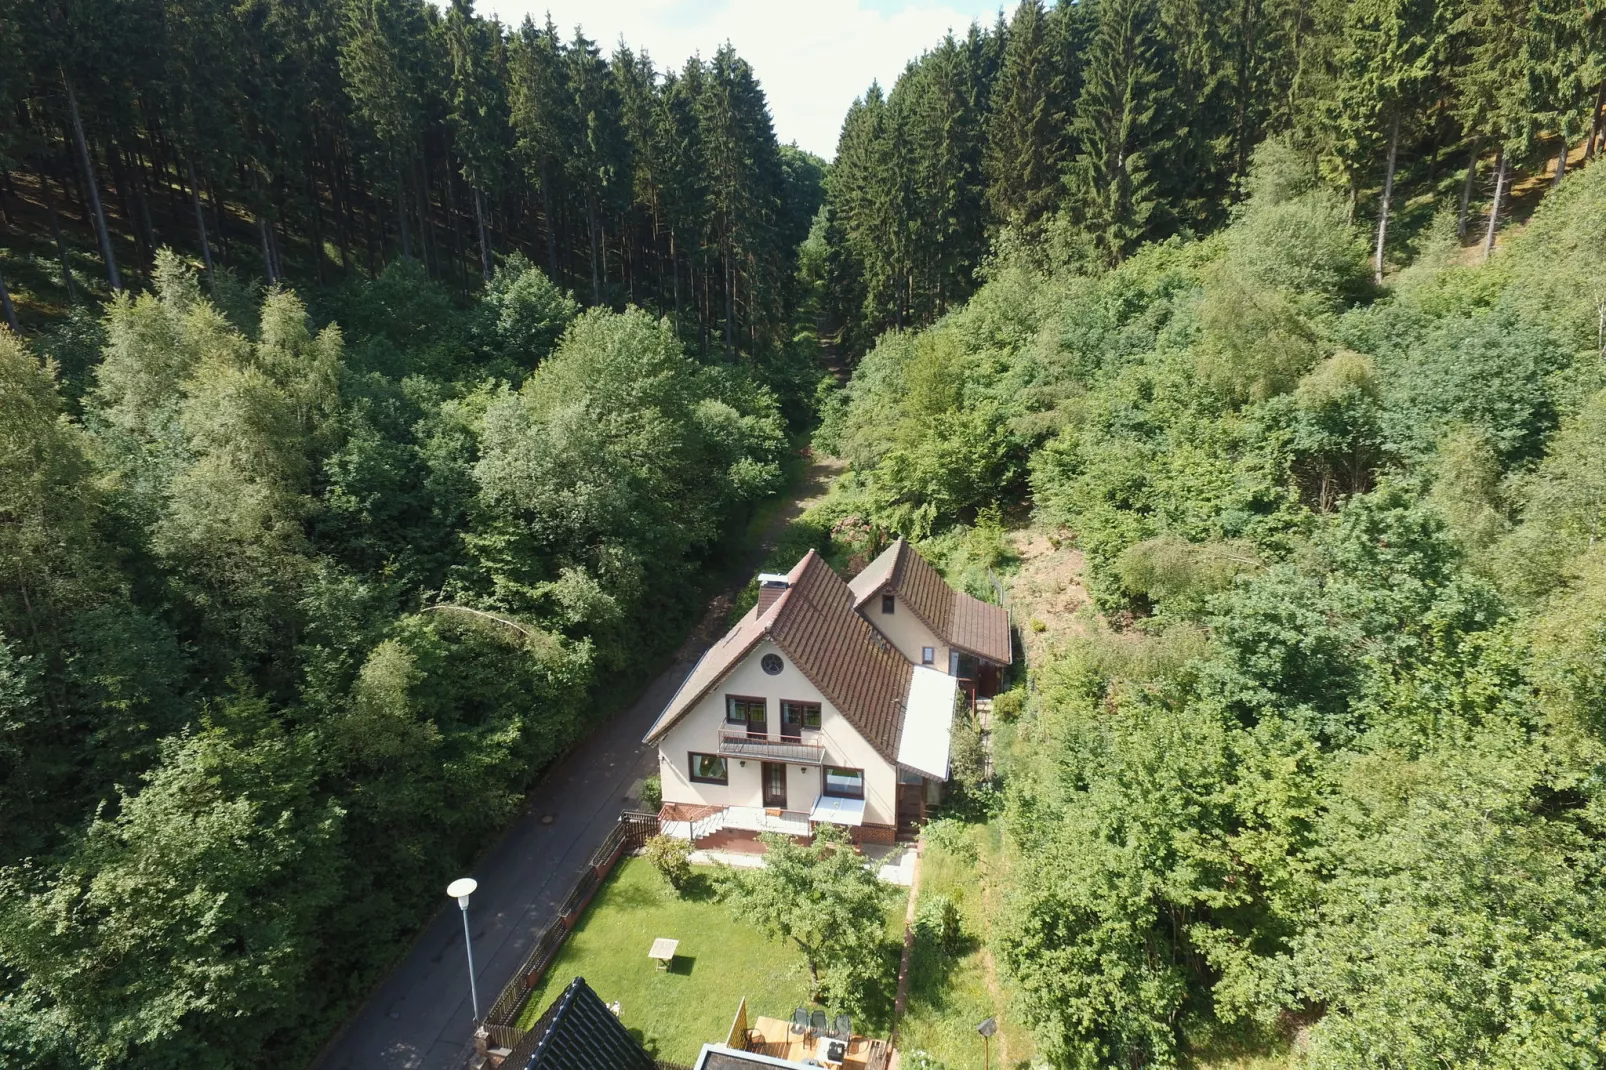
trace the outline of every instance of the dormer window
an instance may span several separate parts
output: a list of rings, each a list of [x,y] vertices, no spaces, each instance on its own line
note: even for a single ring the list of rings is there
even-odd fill
[[[889,616],[895,612],[895,595],[891,593],[883,593],[881,597],[881,612]]]

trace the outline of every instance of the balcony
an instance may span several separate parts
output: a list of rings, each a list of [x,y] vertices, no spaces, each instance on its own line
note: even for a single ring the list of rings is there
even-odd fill
[[[721,728],[717,751],[721,756],[808,765],[824,765],[824,747],[821,743],[788,738],[778,739],[751,736],[745,728]]]

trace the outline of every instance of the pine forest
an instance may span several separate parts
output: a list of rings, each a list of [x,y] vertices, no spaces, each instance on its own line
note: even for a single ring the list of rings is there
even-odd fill
[[[1016,1068],[1582,1068],[1606,1065],[1606,374],[1606,1],[1592,0],[1028,0],[931,42],[889,86],[869,82],[844,115],[831,161],[779,140],[762,77],[730,44],[690,58],[655,56],[529,18],[510,26],[466,0],[0,0],[0,1067],[164,1069],[309,1066],[443,904],[441,890],[502,836],[541,777],[668,665],[814,458],[834,458],[834,483],[783,532],[765,567],[787,569],[810,547],[847,572],[904,535],[959,588],[1010,608],[1017,654],[986,745],[957,714],[949,800],[926,836],[988,891],[962,923]],[[961,960],[917,951],[914,1005]],[[909,1042],[905,1066],[961,1070],[957,1056]]]

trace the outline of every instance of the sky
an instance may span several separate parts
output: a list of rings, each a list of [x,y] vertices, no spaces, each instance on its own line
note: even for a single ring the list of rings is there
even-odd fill
[[[548,11],[566,39],[577,24],[609,53],[622,35],[633,50],[649,52],[658,67],[679,66],[694,52],[708,59],[727,39],[751,65],[767,95],[778,139],[832,159],[842,119],[852,101],[877,79],[888,89],[909,61],[936,43],[949,28],[961,34],[975,18],[989,25],[996,16],[1000,0],[479,0],[475,10],[516,26],[528,13],[540,24]]]

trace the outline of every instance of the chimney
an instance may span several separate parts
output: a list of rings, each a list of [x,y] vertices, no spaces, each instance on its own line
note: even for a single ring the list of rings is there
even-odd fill
[[[789,588],[789,580],[787,574],[761,573],[757,578],[759,589],[757,607],[758,613],[761,617],[779,598]]]

